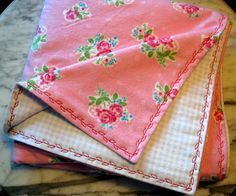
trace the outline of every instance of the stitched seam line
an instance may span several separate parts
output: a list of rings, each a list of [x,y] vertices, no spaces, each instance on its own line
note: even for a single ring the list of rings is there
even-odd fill
[[[48,141],[44,140],[40,140],[35,137],[36,136],[30,135],[25,135],[24,132],[16,130],[17,129],[12,129],[11,132],[14,135],[21,135],[24,139],[28,139],[32,140],[37,144],[42,144],[46,146],[47,148],[51,149],[55,149],[55,148],[59,149],[62,153],[71,153],[76,157],[84,157],[88,160],[94,162],[92,161],[97,161],[101,163],[104,166],[111,166],[116,170],[120,171],[121,170],[125,170],[130,174],[134,175],[136,174],[141,175],[142,178],[147,179],[153,179],[157,181],[155,182],[161,183],[165,183],[169,184],[173,187],[181,187],[188,191],[192,191],[191,187],[188,186],[188,184],[182,183],[176,183],[172,181],[172,180],[168,178],[163,178],[165,179],[160,178],[155,174],[147,174],[140,170],[135,171],[126,166],[119,166],[114,163],[115,162],[109,161],[105,161],[100,157],[99,156],[93,157],[91,156],[87,153],[82,152],[82,153],[76,151],[72,148],[64,148],[59,144],[50,144]]]
[[[221,180],[225,177],[225,173],[224,171],[225,169],[223,163],[225,159],[225,157],[223,151],[224,142],[222,138],[223,133],[223,129],[221,128],[220,123],[218,126],[219,130],[217,135],[217,139],[219,143],[218,152],[220,157],[218,161],[219,175],[219,179]],[[229,38],[230,30],[231,32],[232,25],[229,25],[229,26],[226,33],[226,37],[223,44],[222,51],[219,63],[220,68],[218,69],[221,69],[222,65],[222,64],[224,53],[228,38]],[[224,126],[225,128],[225,123]]]
[[[23,91],[22,87],[21,89],[20,87],[18,91],[14,93],[13,98],[15,100],[14,103],[13,102],[9,109],[9,119],[7,120],[7,124],[9,127],[10,128],[12,127],[14,119],[15,119],[14,111],[17,107],[19,104],[19,97],[22,93]]]
[[[223,149],[224,143],[222,139],[223,130],[220,127],[220,123],[219,126],[219,130],[217,135],[217,139],[219,143],[218,152],[220,156],[220,157],[218,161],[219,174],[219,178],[220,180],[224,178],[224,171],[223,162],[225,159],[222,149]]]
[[[197,159],[200,157],[201,153],[199,149],[200,145],[203,144],[203,139],[202,134],[205,129],[204,125],[203,125],[205,120],[207,119],[207,114],[206,109],[211,106],[210,105],[208,101],[208,97],[211,95],[210,92],[210,87],[212,84],[212,76],[214,72],[214,65],[217,58],[216,57],[217,53],[219,49],[219,43],[218,41],[217,47],[214,53],[213,54],[213,60],[210,65],[210,72],[208,75],[209,80],[206,87],[206,93],[204,96],[205,103],[202,109],[203,115],[201,119],[200,120],[200,129],[197,133],[198,139],[197,143],[194,145],[195,153],[195,154],[192,159],[193,167],[190,171],[189,173],[190,179],[189,186],[193,186],[194,182],[194,171],[198,169]]]

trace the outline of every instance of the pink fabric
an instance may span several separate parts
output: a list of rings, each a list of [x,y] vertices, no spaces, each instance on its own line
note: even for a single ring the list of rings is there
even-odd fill
[[[203,157],[200,170],[200,179],[205,181],[214,180],[223,180],[226,176],[228,172],[229,162],[229,143],[227,123],[224,112],[224,105],[222,93],[222,77],[221,73],[222,69],[222,62],[224,54],[224,50],[231,30],[231,24],[228,29],[226,34],[226,38],[223,45],[223,50],[220,58],[219,67],[216,76],[215,82],[215,86],[212,103],[211,108],[211,113],[209,118],[208,129],[207,135],[204,148]]]
[[[67,159],[68,158],[59,157],[54,154],[49,153],[45,151],[23,144],[24,143],[15,142],[14,145],[13,157],[13,161],[18,164],[26,164],[34,166],[44,167],[48,167],[50,168],[68,170],[82,172],[102,172],[90,166]]]
[[[203,157],[200,170],[200,179],[208,181],[211,180],[223,180],[227,174],[229,157],[228,156],[229,145],[228,140],[228,133],[227,129],[226,120],[223,109],[223,102],[221,86],[221,70],[220,67],[217,73],[215,88],[211,111],[208,128],[207,136],[205,144],[204,149]]]
[[[161,118],[183,84],[199,61],[216,41],[226,24],[227,20],[225,16],[211,10],[185,4],[172,3],[166,0],[126,1],[121,5],[111,3],[112,1],[85,1],[79,4],[76,0],[66,1],[46,0],[39,24],[23,76],[23,81],[19,83],[33,93],[82,130],[125,158],[132,162],[136,162]],[[94,46],[86,53],[84,48]],[[148,52],[144,51],[148,45]]]

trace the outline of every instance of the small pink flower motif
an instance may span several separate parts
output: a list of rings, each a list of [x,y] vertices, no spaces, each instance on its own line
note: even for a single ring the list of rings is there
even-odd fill
[[[98,52],[96,56],[105,55],[111,52],[112,52],[111,49],[111,44],[109,42],[105,41],[101,41],[101,42],[97,44],[97,48]]]
[[[68,9],[65,13],[65,16],[67,20],[72,20],[72,21],[77,19],[78,15],[78,12],[74,10],[69,9],[69,11]]]
[[[159,64],[164,66],[165,68],[167,65],[167,61],[175,61],[178,49],[179,49],[178,44],[178,43],[171,35],[170,37],[158,38],[158,36],[154,34],[153,29],[148,27],[148,23],[145,23],[140,26],[135,27],[132,32],[131,36],[142,42],[141,47],[141,52],[146,54],[149,58],[155,57],[157,61]]]
[[[97,116],[98,116],[101,123],[108,124],[114,123],[117,119],[114,113],[106,109],[101,109],[103,110],[97,110]]]
[[[42,85],[45,84],[49,84],[51,82],[55,81],[56,79],[57,74],[55,73],[56,69],[56,67],[52,67],[50,68],[49,68],[48,72],[44,73],[45,74],[40,75],[40,80],[41,80],[40,84]]]
[[[219,122],[224,120],[224,116],[222,111],[223,110],[220,109],[216,110],[214,114],[216,121],[218,121]]]
[[[123,112],[123,107],[121,105],[117,104],[112,104],[109,108],[110,111],[114,113],[117,118],[118,116],[118,118],[122,116]]]
[[[98,65],[102,65],[105,67],[110,67],[116,64],[117,60],[114,53],[111,51],[117,46],[118,42],[118,37],[116,36],[109,38],[104,35],[100,33],[99,33],[92,37],[87,39],[87,45],[80,46],[80,47],[76,49],[76,54],[77,52],[80,56],[79,61],[84,61],[91,58],[96,57],[95,59],[96,59],[93,63],[93,64]]]
[[[208,37],[203,40],[203,45],[207,47],[207,48],[211,48],[214,44],[215,42],[215,40],[210,37]]]
[[[121,122],[128,122],[132,120],[133,119],[133,115],[129,113],[127,108],[124,106],[127,106],[127,99],[124,97],[120,97],[118,93],[116,92],[111,95],[110,95],[104,90],[98,87],[97,91],[97,95],[95,96],[90,96],[88,97],[89,101],[88,106],[89,104],[88,112],[94,119],[95,117],[103,129],[107,129],[108,130],[113,129],[115,125],[116,126]]]
[[[155,100],[155,102],[159,105],[169,101],[173,99],[174,99],[178,92],[178,90],[176,89],[170,89],[170,86],[166,84],[163,86],[162,86],[158,83],[156,83],[155,88],[155,90],[153,92],[153,100]]]
[[[186,14],[188,14],[191,18],[198,17],[199,15],[200,8],[197,6],[191,4],[179,3],[173,3],[173,6],[176,10],[181,11]]]
[[[147,33],[144,37],[143,41],[146,42],[147,42],[147,44],[151,47],[155,48],[159,46],[160,44],[156,37],[156,36],[148,34]]]
[[[173,89],[171,90],[166,93],[167,97],[171,98],[172,99],[177,95],[178,91],[177,89]]]
[[[79,20],[81,21],[88,17],[90,17],[93,15],[89,12],[89,8],[87,4],[81,1],[78,2],[78,3],[63,11],[64,19],[69,22],[73,22]]]
[[[34,71],[34,73],[31,79],[27,80],[26,88],[29,90],[36,90],[36,87],[40,87],[40,90],[45,91],[49,89],[54,83],[56,80],[60,80],[61,79],[60,70],[59,68],[52,66],[54,67],[50,67],[46,65],[42,65],[42,67],[36,67]]]
[[[187,12],[185,13],[192,14],[193,14],[199,11],[200,10],[199,7],[189,4],[182,4],[178,5],[184,10]]]
[[[148,41],[150,36],[153,36],[149,34],[145,34],[143,38],[143,42],[147,42]],[[144,31],[141,29],[139,29],[139,32],[142,33]]]
[[[43,26],[39,27],[41,26],[37,26],[36,30],[35,35],[40,35],[48,33],[47,32],[46,28]]]

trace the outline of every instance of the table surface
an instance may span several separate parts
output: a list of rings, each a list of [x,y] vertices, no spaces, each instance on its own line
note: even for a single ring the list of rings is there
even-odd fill
[[[122,177],[97,174],[90,175],[73,172],[41,168],[36,168],[27,166],[15,165],[11,162],[12,141],[7,138],[0,129],[0,183],[4,188],[5,191],[11,195],[20,195],[24,194],[35,195],[61,194],[92,195],[136,195],[141,194],[164,195],[168,193],[179,195],[180,194]],[[33,36],[43,5],[44,0],[15,0],[0,16],[0,119],[1,119],[10,99],[10,95],[15,83],[19,78],[22,71]],[[236,195],[236,99],[236,14],[221,0],[189,0],[185,2],[195,3],[201,6],[209,7],[227,14],[232,22],[233,26],[230,38],[225,53],[225,57],[223,63],[223,91],[226,114],[229,128],[230,144],[230,169],[229,176],[224,180],[217,183],[201,185],[196,194],[201,196],[208,195],[222,195],[234,192]]]

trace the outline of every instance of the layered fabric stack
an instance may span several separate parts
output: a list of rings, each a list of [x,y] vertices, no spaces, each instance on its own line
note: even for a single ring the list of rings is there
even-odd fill
[[[17,83],[12,96],[4,129],[15,142],[14,151],[14,161],[17,163],[87,172],[105,171],[188,194],[194,194],[199,180],[221,180],[227,175],[229,146],[226,121],[224,117],[221,88],[221,64],[226,43],[230,30],[230,25],[225,15],[206,8],[201,8],[195,5],[164,0],[99,0],[95,1],[87,0],[82,1],[74,0],[46,0],[33,41],[21,80]]]

